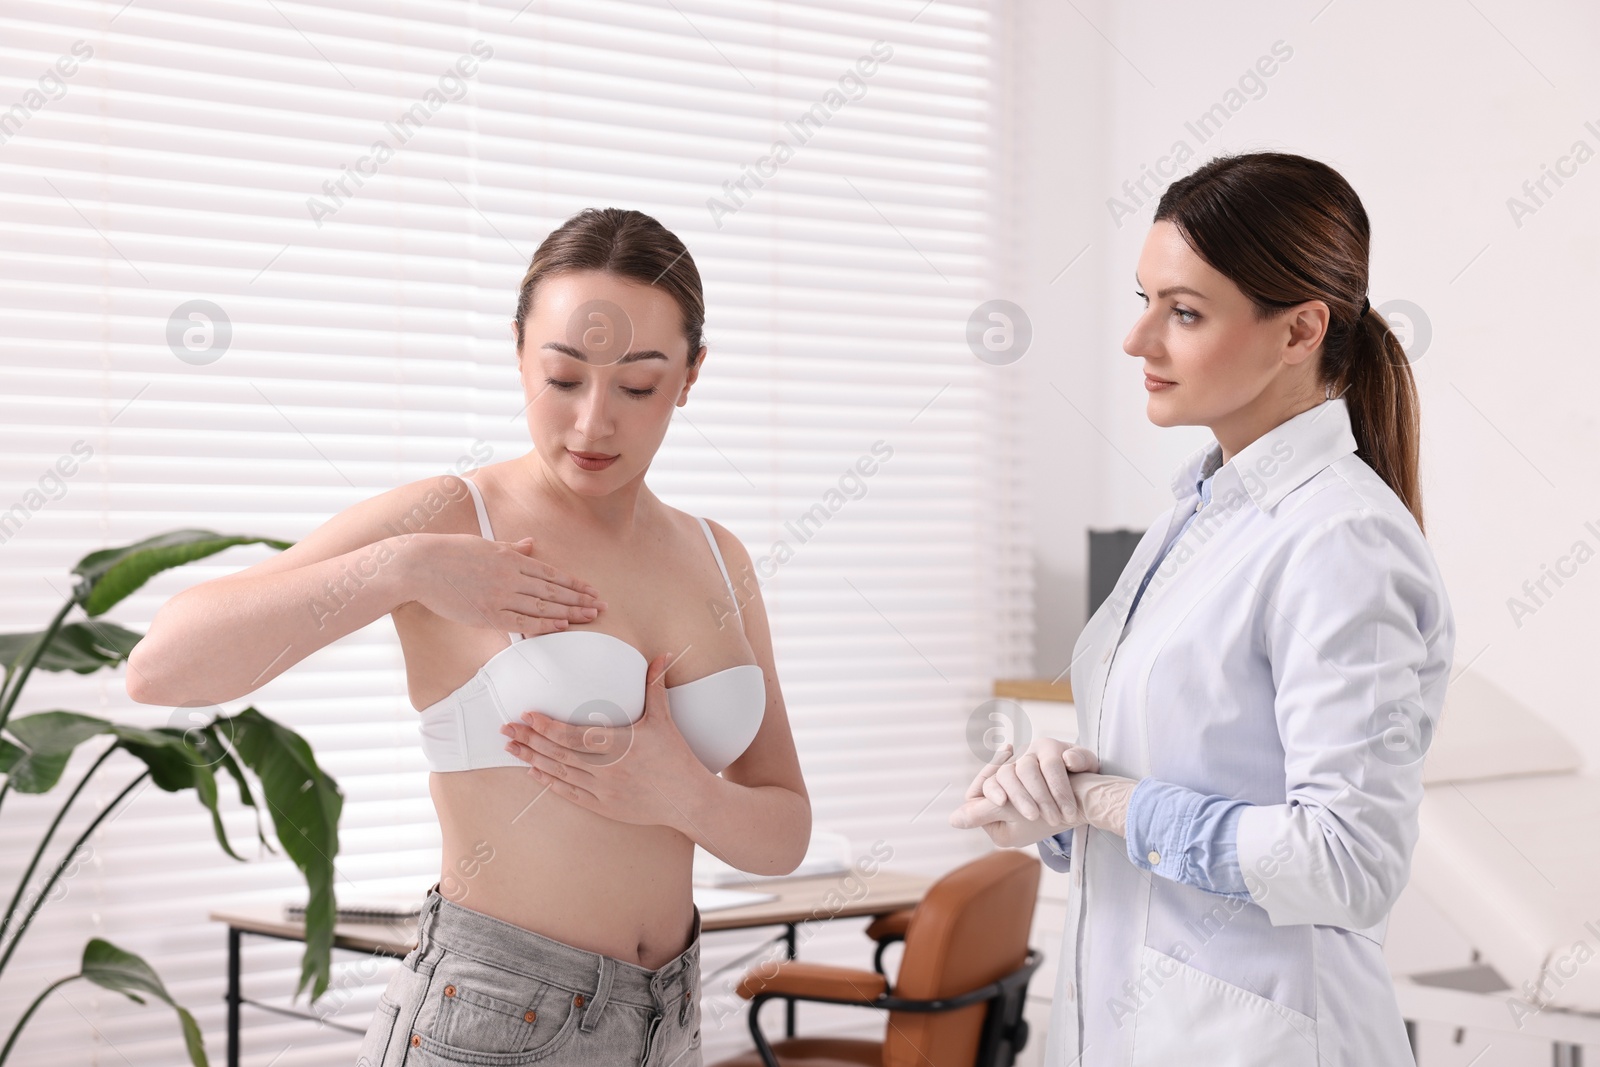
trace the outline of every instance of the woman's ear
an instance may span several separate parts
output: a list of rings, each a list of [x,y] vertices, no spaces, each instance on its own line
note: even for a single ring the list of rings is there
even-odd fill
[[[695,382],[706,357],[707,348],[703,345],[699,350],[697,357],[691,366],[683,386],[676,401],[675,406],[684,406],[687,400],[689,389]]]
[[[1322,300],[1312,300],[1288,311],[1289,329],[1284,352],[1284,362],[1291,365],[1297,365],[1314,355],[1319,349],[1326,335],[1330,314],[1329,306]]]

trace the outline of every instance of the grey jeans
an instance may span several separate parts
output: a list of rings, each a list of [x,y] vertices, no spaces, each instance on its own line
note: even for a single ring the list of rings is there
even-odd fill
[[[700,1067],[700,913],[696,907],[690,945],[656,971],[574,947],[445,900],[433,886],[418,921],[418,943],[395,972],[378,1003],[359,1053],[358,1067],[514,1067],[518,1065],[633,1064],[666,1067]]]

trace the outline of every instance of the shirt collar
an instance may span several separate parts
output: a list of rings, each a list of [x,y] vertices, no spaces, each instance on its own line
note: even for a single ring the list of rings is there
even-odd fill
[[[1346,399],[1336,396],[1281,423],[1242,449],[1226,464],[1220,464],[1221,446],[1215,440],[1192,453],[1176,471],[1170,486],[1180,503],[1199,493],[1199,481],[1212,477],[1211,496],[1222,495],[1224,501],[1242,494],[1252,500],[1260,511],[1267,512],[1286,495],[1339,458],[1358,449],[1352,432]]]

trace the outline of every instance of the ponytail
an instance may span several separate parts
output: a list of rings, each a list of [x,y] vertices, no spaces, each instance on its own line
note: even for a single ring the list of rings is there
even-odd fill
[[[1376,472],[1405,505],[1425,534],[1419,477],[1420,405],[1409,359],[1386,319],[1375,309],[1368,309],[1352,331],[1347,360],[1323,360],[1324,377],[1336,395],[1346,396],[1352,431],[1358,445],[1356,454]]]

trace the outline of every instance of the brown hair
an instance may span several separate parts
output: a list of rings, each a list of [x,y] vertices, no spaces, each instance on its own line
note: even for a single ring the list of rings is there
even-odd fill
[[[607,272],[649,285],[659,285],[678,303],[692,367],[703,344],[704,300],[700,275],[683,242],[654,218],[636,210],[615,208],[584,208],[550,233],[538,247],[521,282],[514,320],[517,350],[522,350],[526,318],[532,309],[536,287],[543,278],[562,273],[591,270]]]
[[[1263,152],[1218,157],[1170,184],[1159,201],[1152,221],[1170,220],[1200,257],[1236,284],[1253,303],[1259,321],[1313,298],[1326,302],[1331,310],[1318,371],[1318,383],[1347,398],[1358,454],[1400,498],[1422,529],[1423,517],[1418,473],[1419,403],[1408,357],[1383,316],[1373,308],[1362,312],[1368,290],[1370,231],[1368,217],[1356,193],[1342,176],[1327,164],[1294,154]]]

